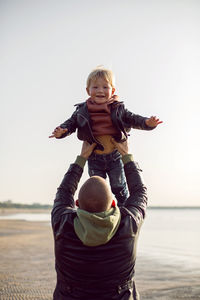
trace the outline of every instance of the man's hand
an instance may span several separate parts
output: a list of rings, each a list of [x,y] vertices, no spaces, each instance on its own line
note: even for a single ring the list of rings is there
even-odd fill
[[[111,141],[115,146],[115,147],[119,152],[122,156],[128,154],[128,149],[129,151],[128,146],[128,142],[127,140],[121,143],[117,143],[114,139],[113,137],[111,140]]]
[[[161,121],[155,116],[151,116],[150,118],[146,119],[145,123],[146,123],[147,126],[151,127],[155,127],[159,124],[163,123],[163,121]]]
[[[52,133],[51,137],[50,135],[49,138],[54,138],[52,137],[59,138],[65,133],[69,130],[67,129],[65,129],[60,127],[56,127]]]
[[[86,141],[84,141],[82,145],[82,148],[80,156],[86,159],[88,159],[89,155],[90,156],[94,149],[96,145],[96,143],[91,144],[91,145]]]

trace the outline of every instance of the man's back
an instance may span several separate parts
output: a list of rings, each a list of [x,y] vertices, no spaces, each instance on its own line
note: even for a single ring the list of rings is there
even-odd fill
[[[134,274],[134,267],[136,255],[136,245],[139,231],[136,227],[129,213],[125,208],[121,208],[121,221],[118,229],[116,233],[108,243],[94,247],[85,246],[77,236],[74,230],[74,219],[76,216],[76,212],[68,213],[62,217],[63,223],[60,224],[60,230],[57,236],[55,245],[56,265],[56,270],[58,274],[58,279],[65,282],[67,278],[68,286],[72,286],[75,284],[77,287],[85,289],[87,287],[99,292],[110,287],[111,288],[121,286],[127,281],[131,280]]]
[[[139,299],[136,294],[135,285],[133,280],[137,240],[140,227],[142,223],[146,205],[146,189],[142,182],[140,175],[140,171],[135,163],[130,161],[125,166],[125,172],[130,193],[130,196],[124,207],[120,207],[121,216],[121,220],[116,233],[107,243],[93,247],[84,245],[77,235],[74,229],[74,220],[77,216],[76,212],[73,208],[73,194],[76,189],[77,185],[82,173],[82,168],[76,164],[72,165],[65,176],[61,185],[57,193],[52,215],[52,223],[55,240],[55,250],[57,278],[57,285],[54,294],[54,299],[58,300],[67,299],[107,300],[116,299]]]

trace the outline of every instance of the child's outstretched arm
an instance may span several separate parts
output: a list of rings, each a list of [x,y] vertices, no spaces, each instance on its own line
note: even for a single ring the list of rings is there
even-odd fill
[[[144,130],[153,130],[158,124],[163,123],[155,116],[153,116],[149,118],[145,117],[135,114],[124,108],[124,110],[122,110],[122,119],[124,123],[125,123],[127,128],[132,128]]]
[[[78,109],[76,109],[76,110],[68,120],[67,120],[59,126],[57,126],[49,137],[50,138],[63,138],[72,133],[76,131],[77,125],[77,115]]]
[[[164,122],[162,121],[160,121],[159,118],[158,118],[155,116],[151,116],[151,117],[145,120],[146,125],[150,127],[155,127],[160,124]]]
[[[52,133],[53,134],[48,137],[51,138],[55,138],[53,137],[57,138],[60,138],[63,134],[67,132],[69,130],[66,128],[56,127]]]

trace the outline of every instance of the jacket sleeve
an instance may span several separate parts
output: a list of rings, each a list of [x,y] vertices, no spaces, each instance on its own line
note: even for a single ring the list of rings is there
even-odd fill
[[[129,197],[125,203],[125,209],[126,207],[128,211],[130,211],[136,223],[137,228],[140,224],[141,224],[145,216],[145,213],[147,205],[147,190],[145,185],[144,184],[141,172],[143,171],[139,168],[139,165],[135,162],[131,161],[124,165],[124,167],[125,173],[130,196]]]
[[[78,106],[75,112],[74,112],[70,118],[60,125],[61,128],[67,129],[69,130],[60,137],[61,138],[63,138],[71,134],[76,131],[77,127],[77,116]]]
[[[54,229],[57,223],[58,224],[62,215],[68,211],[72,211],[75,207],[74,200],[74,195],[83,172],[83,168],[82,168],[77,164],[71,164],[60,185],[57,190],[57,191],[51,215],[52,219],[52,225]]]
[[[135,114],[131,112],[125,108],[124,107],[122,118],[123,122],[127,128],[132,128],[144,130],[151,130],[155,128],[156,127],[149,127],[145,122],[147,118],[148,117],[145,117]]]

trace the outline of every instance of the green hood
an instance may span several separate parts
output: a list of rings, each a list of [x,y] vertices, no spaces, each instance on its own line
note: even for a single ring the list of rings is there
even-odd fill
[[[120,223],[121,217],[120,211],[118,207],[113,207],[109,210],[104,212],[96,213],[90,213],[84,210],[77,208],[77,216],[74,220],[74,228],[77,235],[84,245],[89,246],[97,246],[105,244],[113,237],[116,232],[118,228]]]

